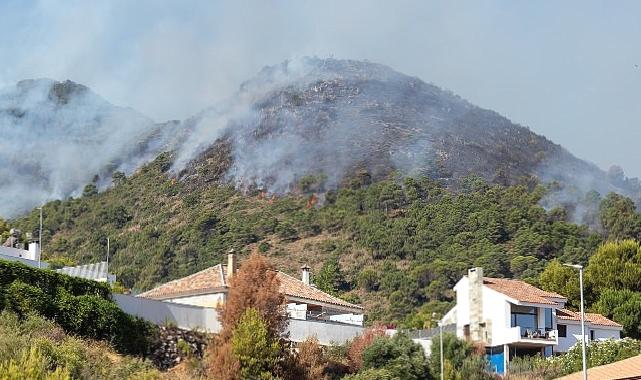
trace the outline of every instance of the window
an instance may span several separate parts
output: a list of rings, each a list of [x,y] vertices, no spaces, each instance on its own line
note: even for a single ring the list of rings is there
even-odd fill
[[[536,308],[534,307],[528,307],[522,306],[512,305],[511,310],[511,327],[521,327],[522,329],[537,330],[538,328]]]
[[[590,330],[590,339],[591,341],[595,340],[595,332],[594,330]]]
[[[545,326],[546,331],[548,331],[552,330],[553,326],[553,321],[552,323],[553,317],[553,312],[551,308],[546,308],[545,310],[544,308],[545,322]]]
[[[563,338],[567,337],[567,326],[565,325],[559,324],[557,325],[558,331],[558,336]]]

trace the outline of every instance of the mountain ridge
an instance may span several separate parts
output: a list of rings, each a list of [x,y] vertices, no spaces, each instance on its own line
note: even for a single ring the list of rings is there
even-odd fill
[[[9,137],[17,127],[26,125],[20,139],[36,137],[31,151],[64,149],[65,138],[71,141],[68,151],[84,160],[80,167],[74,159],[61,160],[60,166],[43,164],[43,160],[55,160],[55,156],[29,157],[29,164],[23,164],[20,152],[0,155],[6,178],[18,178],[12,187],[0,180],[0,188],[22,200],[12,209],[0,208],[0,214],[12,216],[47,200],[79,195],[86,183],[95,182],[101,190],[110,184],[112,173],[119,171],[130,174],[164,151],[172,151],[174,159],[168,173],[182,180],[231,182],[241,189],[259,188],[271,193],[281,194],[296,190],[299,180],[317,176],[317,187],[323,191],[345,186],[345,179],[360,173],[365,184],[395,175],[426,176],[447,181],[475,174],[494,182],[506,184],[527,180],[562,183],[562,191],[547,200],[550,205],[576,202],[591,189],[604,194],[615,191],[639,200],[641,189],[638,182],[618,175],[613,178],[593,164],[576,158],[564,148],[492,111],[477,107],[449,91],[379,64],[362,61],[313,58],[301,58],[266,67],[241,85],[238,92],[225,101],[181,122],[156,123],[130,109],[112,106],[86,87],[71,81],[58,82],[48,79],[20,81],[15,87],[18,95],[0,91],[0,127]],[[54,147],[39,140],[43,125],[49,132],[65,132]],[[90,124],[96,132],[93,144],[87,131]],[[73,166],[83,174],[67,178]],[[21,184],[31,191],[19,192]],[[7,204],[11,198],[6,196],[1,204]],[[95,155],[96,149],[108,153]]]

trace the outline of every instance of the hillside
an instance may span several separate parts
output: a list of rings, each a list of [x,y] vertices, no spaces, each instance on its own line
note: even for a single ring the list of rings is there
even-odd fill
[[[110,266],[125,286],[143,290],[221,262],[229,249],[234,248],[244,255],[256,248],[265,253],[276,266],[297,276],[301,265],[308,264],[313,267],[314,280],[321,288],[365,304],[372,319],[411,323],[412,316],[427,308],[445,308],[453,295],[448,290],[469,266],[483,265],[488,275],[525,278],[535,281],[546,262],[555,257],[584,263],[603,237],[564,220],[568,216],[560,208],[547,213],[538,203],[545,191],[541,186],[517,185],[509,187],[488,184],[477,177],[466,178],[459,183],[460,191],[452,192],[439,183],[427,178],[379,181],[365,188],[354,181],[351,187],[327,193],[324,206],[319,207],[314,191],[282,197],[271,197],[260,191],[243,194],[229,185],[212,184],[195,187],[166,175],[172,163],[169,155],[162,156],[129,177],[119,179],[113,187],[99,194],[89,193],[80,198],[48,203],[45,207],[45,254],[47,260],[83,263],[104,259],[106,251],[106,237],[111,239]],[[38,221],[35,209],[29,216],[15,221],[13,225],[27,231],[37,230]],[[600,207],[598,199],[591,207]]]

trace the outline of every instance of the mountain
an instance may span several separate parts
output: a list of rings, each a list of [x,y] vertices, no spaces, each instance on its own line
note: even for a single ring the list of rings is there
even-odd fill
[[[131,173],[164,151],[172,151],[174,155],[169,174],[195,186],[213,181],[234,183],[240,189],[260,188],[269,193],[282,194],[311,186],[323,194],[355,180],[365,185],[393,175],[427,176],[456,184],[456,179],[474,174],[493,182],[507,184],[523,180],[560,181],[562,190],[545,200],[549,205],[577,203],[590,189],[605,194],[614,191],[639,199],[641,191],[638,181],[626,179],[623,175],[610,176],[596,166],[576,158],[561,147],[492,111],[481,109],[447,91],[379,64],[349,60],[304,58],[266,67],[228,99],[182,122],[156,123],[131,109],[113,106],[86,87],[70,81],[26,80],[0,91],[0,129],[4,137],[0,154],[0,216],[13,216],[49,200],[79,195],[86,184],[93,181],[101,190],[108,185],[114,172]]]
[[[563,148],[492,111],[479,108],[451,93],[419,79],[398,73],[383,65],[360,61],[307,58],[264,68],[256,77],[244,83],[230,101],[206,111],[183,123],[193,134],[178,147],[173,170],[187,181],[231,180],[241,188],[257,187],[280,194],[296,190],[300,179],[310,175],[320,178],[319,189],[335,189],[357,173],[366,184],[392,175],[423,175],[448,181],[475,174],[493,182],[507,184],[533,177],[544,182],[557,181],[582,193],[592,189],[604,194],[614,191],[638,198],[641,191],[638,181],[622,179],[614,180],[596,166],[576,158]],[[206,174],[212,157],[217,158],[222,152],[228,152],[225,164]],[[211,148],[214,139],[219,143]]]
[[[152,159],[165,148],[156,145],[157,141],[168,140],[163,134],[170,129],[165,125],[156,125],[149,119],[131,109],[112,105],[84,86],[70,81],[59,82],[47,79],[23,80],[15,85],[0,90],[0,131],[3,137],[0,146],[0,215],[7,217],[24,212],[47,201],[80,194],[84,186],[93,181],[102,188],[111,182],[111,172],[121,171],[129,174],[143,163]]]

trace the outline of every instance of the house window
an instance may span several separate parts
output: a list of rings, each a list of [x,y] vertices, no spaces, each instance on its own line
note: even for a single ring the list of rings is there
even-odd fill
[[[528,307],[522,306],[512,305],[511,310],[511,327],[520,327],[523,329],[535,330],[538,329],[536,307]]]
[[[595,340],[595,332],[594,330],[590,330],[590,339],[591,341]]]
[[[558,332],[558,336],[563,338],[567,337],[567,326],[562,324],[558,324],[557,326]]]
[[[553,327],[553,312],[551,308],[546,308],[544,313],[545,317],[545,327],[546,331],[551,331]]]

